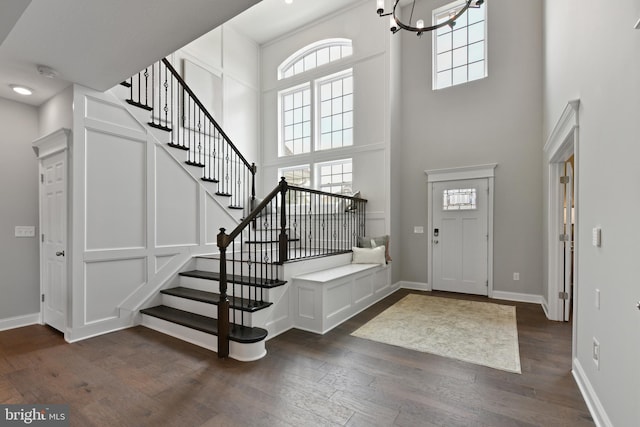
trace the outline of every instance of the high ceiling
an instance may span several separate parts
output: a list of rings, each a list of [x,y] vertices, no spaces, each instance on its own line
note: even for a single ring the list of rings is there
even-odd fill
[[[0,97],[38,106],[73,82],[98,90],[106,90],[148,65],[178,49],[232,18],[236,28],[261,44],[288,33],[332,13],[358,3],[371,2],[371,13],[375,13],[374,0],[294,0],[291,5],[282,0],[107,0],[100,1],[72,0],[0,0]],[[34,90],[33,96],[23,97],[11,91],[10,84],[24,85]],[[50,79],[38,74],[37,65],[46,65],[58,71],[58,78]],[[402,5],[412,0],[401,0]]]
[[[106,90],[139,70],[176,50],[218,26],[260,0],[112,0],[104,1],[70,0],[3,0],[0,4],[0,97],[35,105],[40,104],[73,82],[99,90]],[[56,79],[48,79],[38,74],[36,67],[39,63],[53,68],[60,73]],[[21,84],[35,91],[31,97],[21,97],[12,91],[8,84]]]

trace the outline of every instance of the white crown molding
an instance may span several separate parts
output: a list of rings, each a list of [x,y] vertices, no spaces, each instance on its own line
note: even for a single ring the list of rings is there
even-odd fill
[[[492,164],[477,165],[449,168],[425,170],[424,172],[427,176],[428,182],[434,182],[484,178],[490,178],[494,177],[494,171],[497,166],[497,163],[490,163]]]

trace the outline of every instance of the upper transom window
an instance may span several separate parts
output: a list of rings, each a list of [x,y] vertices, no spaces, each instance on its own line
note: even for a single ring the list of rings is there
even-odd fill
[[[486,55],[487,49],[486,38],[486,2],[478,7],[471,7],[457,19],[453,27],[445,26],[433,32],[433,89],[440,89],[484,78],[487,74],[487,66]],[[433,23],[437,24],[448,20],[450,16],[455,15],[465,3],[464,1],[456,1],[433,11]]]
[[[296,52],[284,61],[278,68],[278,80],[296,75],[308,71],[317,67],[343,58],[352,55],[353,51],[351,40],[342,38],[333,38],[319,41],[308,45]]]

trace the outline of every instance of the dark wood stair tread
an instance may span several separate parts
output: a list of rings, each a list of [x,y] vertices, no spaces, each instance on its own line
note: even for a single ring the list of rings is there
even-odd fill
[[[287,283],[286,281],[278,280],[268,280],[261,278],[249,278],[249,277],[227,274],[227,282],[237,284],[254,286],[264,288],[271,288],[281,286]],[[200,270],[192,270],[178,273],[182,276],[219,281],[220,279],[220,273]]]
[[[231,197],[232,195],[233,194],[222,192],[216,192],[215,194],[219,196],[227,197]]]
[[[218,334],[218,324],[217,319],[161,305],[140,310],[140,313],[151,316],[187,327],[217,336]],[[264,329],[256,327],[248,327],[240,325],[231,324],[229,336],[230,340],[241,343],[253,343],[261,341],[265,339],[268,332]]]
[[[153,109],[153,107],[146,104],[143,104],[139,102],[135,101],[134,101],[131,99],[127,99],[126,102],[131,105],[136,107],[141,108],[148,111],[152,111]]]
[[[148,122],[147,124],[151,127],[164,131],[169,132],[173,131],[172,130],[172,128],[161,124],[152,122]]]
[[[174,148],[187,151],[189,150],[189,147],[184,145],[176,144],[172,142],[169,142],[167,145],[173,148]]]
[[[203,163],[191,161],[186,161],[185,164],[192,166],[201,167],[199,168],[204,168],[205,166],[205,164]]]
[[[219,181],[218,179],[212,178],[204,177],[200,180],[207,182],[218,183]]]
[[[220,295],[221,294],[183,287],[174,287],[176,288],[165,289],[161,291],[162,294],[193,300],[214,305],[218,305],[220,301]],[[271,306],[272,302],[260,302],[238,297],[228,296],[231,308],[247,312],[255,312]]]
[[[229,205],[228,207],[229,209],[238,210],[243,210],[244,208],[243,206]]]

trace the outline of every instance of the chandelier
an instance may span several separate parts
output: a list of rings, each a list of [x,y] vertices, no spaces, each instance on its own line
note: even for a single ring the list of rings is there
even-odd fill
[[[425,32],[433,31],[442,27],[447,26],[454,27],[457,19],[462,15],[470,8],[479,8],[484,2],[484,0],[465,0],[459,9],[456,9],[449,15],[448,20],[426,27],[423,19],[418,19],[413,26],[412,21],[416,0],[413,0],[413,3],[408,23],[402,22],[399,16],[399,8],[397,13],[396,11],[400,0],[394,0],[393,8],[391,12],[385,13],[384,8],[385,0],[376,0],[377,6],[377,14],[381,17],[390,16],[390,31],[395,34],[401,29],[417,33],[419,37]]]

